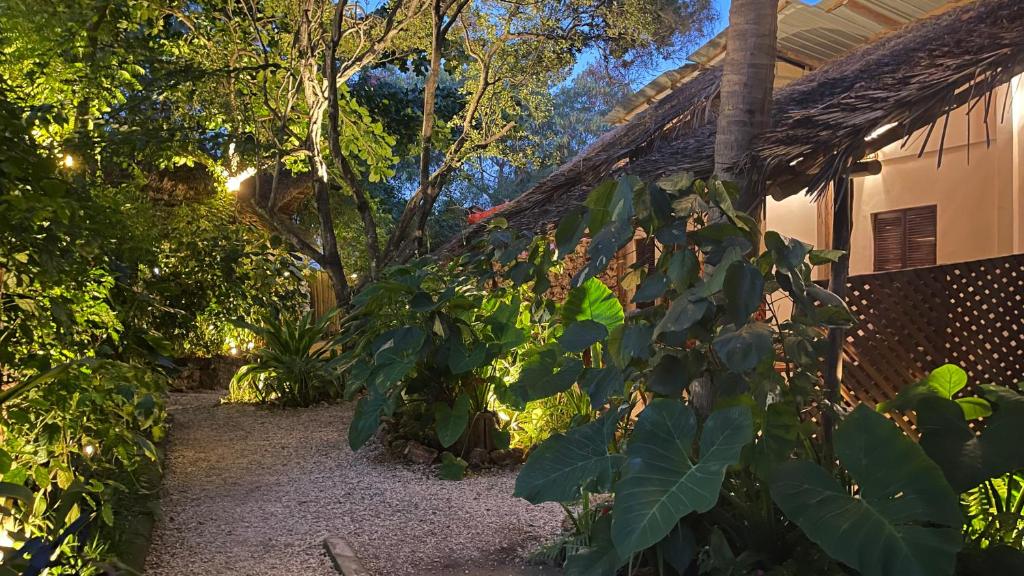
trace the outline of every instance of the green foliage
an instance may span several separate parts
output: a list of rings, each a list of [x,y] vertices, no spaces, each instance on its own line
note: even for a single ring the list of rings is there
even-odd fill
[[[879,406],[879,410],[903,410],[916,415],[921,447],[942,471],[947,481],[960,496],[962,511],[967,520],[963,527],[969,553],[963,562],[968,573],[987,573],[1002,561],[1024,566],[1024,498],[1021,493],[1021,474],[1024,469],[1024,459],[1018,442],[1024,432],[1024,396],[1019,391],[1002,386],[984,385],[975,388],[981,396],[966,396],[969,375],[956,365],[945,365],[934,370],[923,380],[907,387],[891,402]]]
[[[370,439],[383,421],[397,415],[400,429],[415,429],[416,440],[466,456],[472,448],[496,449],[495,438],[508,433],[518,440],[530,442],[520,426],[529,424],[507,405],[522,408],[535,397],[548,396],[516,386],[522,375],[532,369],[554,374],[556,367],[548,363],[559,326],[551,309],[531,307],[524,298],[528,293],[510,284],[491,290],[469,278],[459,266],[420,262],[410,266],[391,269],[382,281],[368,285],[357,299],[342,329],[343,364],[349,369],[347,387],[350,396],[362,392],[349,440],[355,449]],[[475,422],[482,420],[488,427],[497,413],[505,416],[507,430],[489,429],[481,439],[471,433]],[[554,387],[568,388],[576,379],[564,376]],[[569,375],[583,368],[571,362],[563,367]],[[405,426],[402,419],[414,419],[423,425]],[[536,421],[531,428],[537,432],[546,425]],[[421,404],[430,408],[425,411],[413,408]]]
[[[466,475],[468,467],[468,463],[464,460],[448,452],[443,452],[438,472],[439,477],[445,480],[455,481],[462,480]]]
[[[121,306],[127,291],[117,261],[98,250],[118,229],[109,227],[111,215],[86,186],[65,180],[54,160],[33,142],[23,111],[9,103],[5,86],[0,86],[0,130],[6,143],[0,161],[0,267],[0,455],[0,482],[5,496],[0,511],[0,533],[13,541],[13,549],[4,550],[3,571],[22,571],[31,560],[40,570],[51,563],[50,573],[97,573],[96,561],[109,560],[123,501],[155,488],[141,480],[138,469],[155,466],[155,443],[164,436],[162,396],[166,378],[153,369],[153,361],[163,362],[160,337],[125,321],[131,318]]]
[[[944,480],[941,471],[912,440],[901,433],[893,424],[864,406],[859,406],[836,431],[836,454],[859,488],[856,499],[824,469],[808,461],[796,461],[782,465],[772,476],[771,487],[773,498],[788,518],[804,529],[806,534],[832,556],[867,576],[900,575],[937,575],[953,573],[956,554],[962,544],[958,530],[962,522],[955,494]]]
[[[531,243],[496,225],[490,238],[468,260],[487,264],[480,276],[485,282],[504,277],[540,292],[547,289],[543,278],[530,271],[555,269],[559,257],[576,243],[583,222],[592,236],[588,263],[576,277],[560,313],[562,331],[556,345],[545,345],[521,357],[519,380],[510,389],[519,401],[565,397],[575,390],[589,392],[589,410],[598,410],[599,418],[576,419],[567,432],[555,434],[532,453],[517,482],[516,494],[533,502],[588,500],[590,491],[613,492],[616,504],[607,512],[610,522],[587,524],[601,533],[579,534],[586,544],[566,550],[569,573],[614,574],[620,565],[647,566],[683,573],[697,560],[704,571],[722,574],[752,566],[771,567],[765,559],[780,556],[778,536],[770,533],[787,522],[773,505],[764,476],[795,456],[814,455],[813,427],[800,422],[796,416],[822,393],[815,387],[822,348],[821,324],[840,324],[851,318],[843,303],[810,282],[810,246],[775,235],[763,254],[748,258],[756,225],[731,209],[732,186],[679,179],[674,189],[645,186],[632,177],[617,182],[602,184],[556,233],[557,251],[530,249]],[[665,243],[653,270],[642,262],[629,272],[654,306],[626,319],[614,295],[596,280],[614,253],[632,240],[636,226]],[[709,381],[719,406],[709,417],[698,417],[688,405],[693,380]],[[765,293],[783,291],[795,302],[788,319],[776,315]],[[787,552],[814,548],[793,526],[783,541]],[[715,533],[722,517],[736,517],[736,524]],[[676,545],[697,539],[687,553],[673,555]],[[712,555],[696,553],[716,533]],[[829,561],[818,554],[812,562],[831,571]],[[766,320],[755,319],[754,311],[768,307]],[[542,299],[534,307],[551,307]],[[716,209],[727,218],[714,219]]]
[[[614,471],[621,465],[622,456],[610,452],[616,427],[616,418],[606,416],[585,425],[574,428],[564,434],[555,434],[535,450],[519,475],[516,482],[515,495],[536,504],[543,502],[573,502],[581,498],[581,489],[586,488],[591,491],[602,491],[610,486]]]
[[[260,326],[238,321],[239,326],[251,332],[261,344],[254,350],[252,362],[240,368],[230,383],[228,400],[240,402],[251,401],[266,403],[277,403],[287,406],[307,406],[341,397],[342,393],[341,375],[338,367],[341,359],[335,350],[329,332],[331,323],[338,312],[330,312],[319,318],[308,312],[300,316],[291,316],[274,309]]]
[[[627,449],[627,459],[622,471],[622,477],[616,487],[616,498],[613,513],[612,534],[615,546],[620,553],[627,555],[643,550],[665,539],[683,517],[693,512],[706,513],[717,503],[727,467],[738,462],[741,450],[752,440],[753,434],[749,408],[735,407],[717,411],[708,418],[700,436],[699,460],[694,461],[692,448],[697,430],[697,421],[693,411],[675,399],[660,398],[655,400],[645,408],[638,419]]]

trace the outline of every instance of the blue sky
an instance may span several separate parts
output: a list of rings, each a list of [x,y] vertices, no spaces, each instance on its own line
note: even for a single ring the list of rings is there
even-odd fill
[[[697,45],[701,45],[712,38],[727,27],[728,23],[728,15],[730,4],[730,0],[713,0],[713,4],[717,14],[716,20],[703,37],[697,40]],[[638,80],[637,85],[633,89],[639,89],[665,71],[676,68],[683,63],[680,61],[666,61],[663,65],[654,70],[643,78]],[[818,4],[821,0],[802,0],[806,4]],[[582,69],[582,66],[577,66],[577,69]]]
[[[723,30],[728,25],[728,13],[730,0],[713,0],[716,16],[715,22],[711,25],[704,36],[696,39],[694,48],[706,42]],[[637,79],[633,89],[639,89],[664,72],[679,67],[684,63],[681,59],[686,55],[680,53],[680,59],[667,60],[648,73]],[[579,57],[573,71],[572,76],[576,75],[589,65],[595,57],[594,53],[589,54],[585,52]]]

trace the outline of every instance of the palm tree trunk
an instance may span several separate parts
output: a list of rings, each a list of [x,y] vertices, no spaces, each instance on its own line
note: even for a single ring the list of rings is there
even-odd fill
[[[732,0],[726,52],[722,79],[720,114],[718,119],[715,153],[715,172],[720,178],[740,184],[742,191],[738,207],[750,213],[756,212],[763,198],[742,172],[739,164],[749,152],[754,138],[770,125],[770,108],[775,74],[778,0]]]
[[[762,193],[743,172],[740,162],[749,154],[754,138],[770,124],[770,107],[774,81],[776,54],[778,0],[732,0],[726,52],[722,77],[720,110],[717,125],[715,156],[715,170],[717,177],[740,184],[741,194],[737,207],[755,216],[760,213],[763,197]],[[716,397],[711,377],[705,375],[692,382],[690,386],[692,404],[699,414],[708,415],[712,411]]]

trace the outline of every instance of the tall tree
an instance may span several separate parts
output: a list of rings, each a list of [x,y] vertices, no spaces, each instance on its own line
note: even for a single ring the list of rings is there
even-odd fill
[[[739,183],[742,188],[739,207],[748,213],[757,211],[762,202],[761,194],[740,169],[741,161],[749,154],[754,137],[770,125],[770,110],[774,81],[777,45],[777,24],[778,0],[731,0],[727,38],[727,48],[722,76],[720,112],[718,120],[715,153],[715,172],[723,179]]]
[[[564,79],[581,51],[593,47],[612,58],[640,61],[643,53],[675,45],[705,22],[709,0],[633,0],[623,3],[594,0],[393,0],[371,10],[363,3],[346,0],[191,2],[187,16],[193,19],[197,60],[214,69],[234,71],[228,75],[214,75],[203,93],[209,99],[204,109],[220,106],[250,165],[270,175],[256,180],[267,187],[257,193],[255,207],[262,222],[321,265],[331,275],[339,303],[349,299],[348,277],[333,227],[339,191],[351,198],[363,221],[371,279],[384,266],[404,262],[426,250],[426,225],[453,174],[469,159],[494,153],[504,141],[519,137],[538,104],[551,98],[550,90]],[[392,177],[398,159],[393,152],[394,139],[351,93],[349,84],[382,67],[410,64],[422,80],[415,184],[396,222],[380,222],[367,184]],[[314,233],[296,227],[293,198],[279,191],[283,166],[302,167],[313,176],[310,186],[320,224]],[[454,116],[438,115],[438,89],[446,77],[458,87],[460,105]]]

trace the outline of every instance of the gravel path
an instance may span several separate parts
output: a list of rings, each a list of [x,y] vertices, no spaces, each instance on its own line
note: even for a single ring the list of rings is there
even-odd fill
[[[505,566],[516,563],[559,530],[563,514],[558,506],[535,506],[511,497],[515,471],[491,472],[459,482],[437,481],[430,470],[389,462],[372,446],[352,454],[345,437],[352,411],[351,405],[271,410],[239,405],[217,405],[217,394],[172,394],[170,406],[172,417],[160,518],[156,527],[146,573],[151,576],[326,576],[336,574],[323,552],[322,541],[327,535],[340,535],[348,540],[368,570],[376,576],[400,576],[447,572],[458,566]]]

